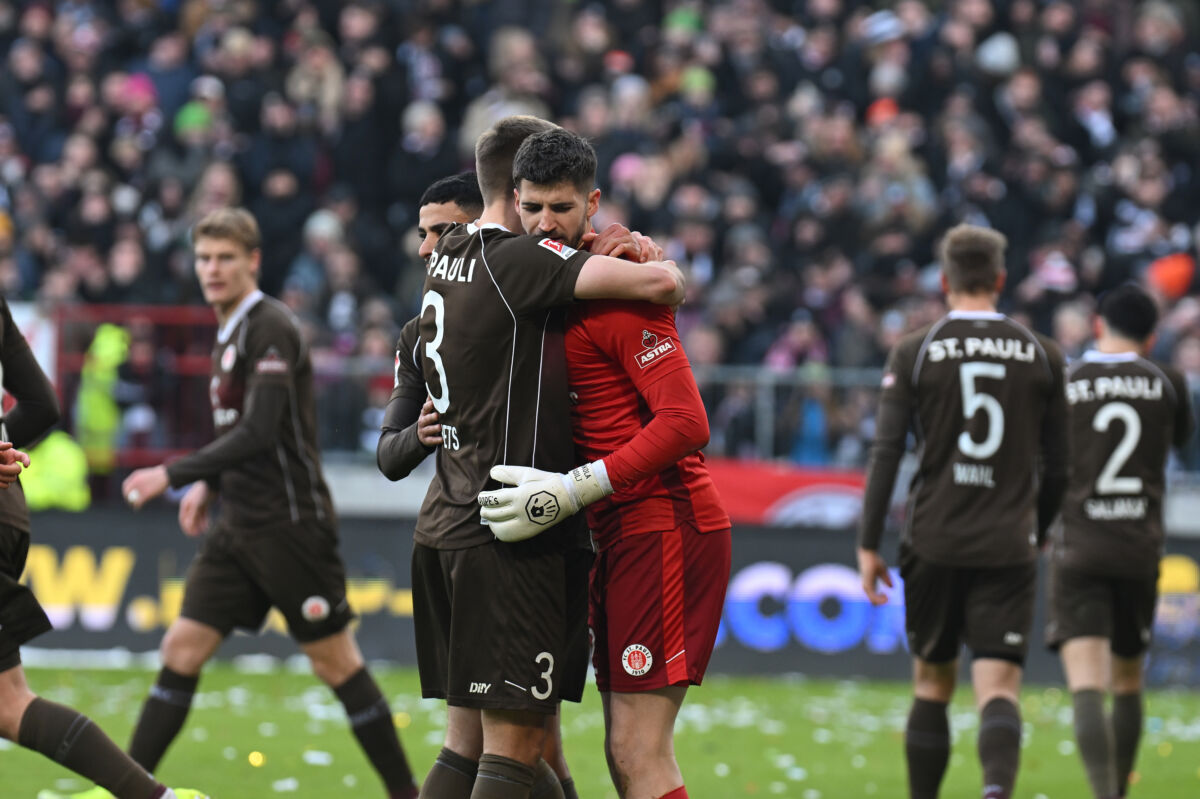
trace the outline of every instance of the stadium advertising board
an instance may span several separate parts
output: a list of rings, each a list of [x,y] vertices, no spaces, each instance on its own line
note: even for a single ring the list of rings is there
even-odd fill
[[[741,674],[798,672],[814,675],[907,679],[909,671],[899,579],[887,605],[873,608],[863,597],[853,565],[854,538],[849,531],[738,526],[734,530],[733,571],[712,671]],[[184,573],[198,543],[179,534],[175,514],[165,506],[135,514],[117,509],[97,509],[84,514],[44,513],[34,516],[34,537],[24,578],[37,594],[57,628],[33,642],[37,647],[99,650],[120,647],[136,652],[155,650],[166,625],[179,613]],[[348,570],[350,602],[360,616],[359,640],[368,657],[415,664],[409,573],[413,520],[350,518],[341,524],[342,549]],[[1200,540],[1171,538],[1160,585],[1163,589],[1148,672],[1152,683],[1200,685]],[[272,615],[262,636],[236,636],[221,650],[223,655],[262,653],[285,656],[295,653],[278,614]],[[1057,661],[1040,644],[1044,600],[1040,600],[1028,676],[1035,681],[1061,681]]]

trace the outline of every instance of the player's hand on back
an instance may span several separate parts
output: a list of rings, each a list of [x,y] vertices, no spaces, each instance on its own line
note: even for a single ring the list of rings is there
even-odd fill
[[[660,261],[665,260],[665,250],[650,237],[643,234],[637,231],[633,231],[632,235],[638,243],[641,251],[641,262]]]
[[[638,238],[641,234],[634,233],[624,226],[618,223],[612,223],[603,231],[598,233],[591,231],[584,235],[582,246],[595,255],[600,255],[623,259],[638,263],[645,263],[648,259],[642,249]]]
[[[864,591],[872,604],[876,606],[886,604],[888,600],[886,595],[878,589],[878,581],[890,588],[894,587],[892,577],[885,561],[876,551],[859,548],[857,552],[858,568]]]
[[[490,473],[493,480],[515,487],[482,492],[478,496],[481,522],[489,525],[494,535],[502,541],[515,542],[530,538],[550,528],[597,500],[613,492],[601,461],[574,469],[568,474],[548,472],[528,467],[502,465],[494,466]]]
[[[439,420],[439,416],[434,409],[432,397],[427,397],[417,422],[417,432],[420,443],[428,447],[439,446],[442,442],[442,432]]]
[[[210,521],[211,492],[207,483],[203,481],[198,481],[189,488],[181,501],[178,516],[181,529],[186,535],[193,537],[201,535],[208,528]]]
[[[24,452],[13,447],[12,442],[0,442],[0,489],[5,489],[18,480],[19,476],[25,467],[29,467],[30,461],[29,456]]]

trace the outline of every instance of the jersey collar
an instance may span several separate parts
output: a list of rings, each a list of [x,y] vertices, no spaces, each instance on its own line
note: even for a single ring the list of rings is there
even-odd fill
[[[1006,318],[1003,313],[984,311],[950,311],[946,316],[951,319],[972,319],[1001,320]]]
[[[476,231],[487,229],[497,229],[506,232],[511,232],[507,227],[502,224],[489,222],[480,225],[476,219],[475,221],[467,224],[468,233],[473,235]]]
[[[1109,363],[1118,362],[1130,362],[1138,360],[1140,356],[1135,352],[1106,353],[1092,349],[1087,351],[1081,356],[1082,360],[1089,362]]]
[[[245,297],[218,331],[217,341],[222,344],[227,343],[233,331],[253,306],[263,299],[264,295],[261,290],[256,289]]]

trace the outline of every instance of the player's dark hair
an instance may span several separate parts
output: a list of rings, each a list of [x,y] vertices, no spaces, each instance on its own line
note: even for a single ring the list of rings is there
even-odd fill
[[[1159,320],[1159,310],[1156,303],[1147,291],[1133,283],[1127,283],[1105,293],[1100,300],[1099,312],[1111,331],[1117,335],[1136,342],[1145,342],[1153,334]]]
[[[594,149],[585,138],[561,128],[556,128],[529,137],[522,144],[516,154],[513,164],[513,183],[519,187],[522,180],[541,186],[554,186],[569,182],[585,194],[594,188],[597,169],[597,158]]]
[[[256,220],[250,212],[243,208],[221,208],[211,212],[198,221],[192,231],[192,242],[205,238],[231,240],[250,252],[259,249],[261,245],[261,233]]]
[[[1004,271],[1004,259],[1007,240],[1003,234],[991,229],[965,224],[960,224],[949,230],[942,240],[939,252],[942,268],[951,291],[969,294],[982,294],[994,291],[999,277]]]
[[[513,178],[513,160],[521,144],[530,136],[556,127],[553,123],[529,115],[517,115],[501,119],[479,137],[476,146],[476,172],[485,205],[489,205],[499,197],[509,197],[515,189]]]
[[[453,203],[470,217],[475,218],[482,213],[484,204],[476,173],[468,171],[437,180],[426,189],[420,200],[419,205]]]

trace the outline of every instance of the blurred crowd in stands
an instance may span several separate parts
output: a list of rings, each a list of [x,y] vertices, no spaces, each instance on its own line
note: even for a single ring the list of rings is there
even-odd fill
[[[964,221],[997,227],[1010,239],[1004,310],[1057,337],[1071,356],[1085,347],[1095,294],[1129,279],[1144,281],[1163,298],[1165,320],[1155,353],[1183,369],[1200,389],[1200,303],[1195,265],[1200,228],[1200,10],[1186,0],[602,0],[145,0],[0,3],[0,291],[52,307],[83,303],[200,303],[188,256],[187,231],[200,215],[223,204],[244,203],[258,216],[264,235],[262,287],[294,308],[309,330],[320,373],[334,373],[348,361],[368,380],[331,382],[321,398],[327,447],[374,446],[372,411],[387,399],[396,326],[415,312],[422,274],[416,259],[416,202],[430,181],[471,166],[473,140],[495,119],[518,112],[549,117],[589,137],[600,155],[601,225],[615,220],[654,236],[690,273],[690,298],[679,314],[680,337],[696,366],[743,365],[805,375],[800,388],[777,388],[773,452],[755,450],[755,388],[749,381],[705,385],[717,454],[784,456],[803,463],[860,465],[870,438],[874,392],[840,385],[837,367],[877,369],[897,337],[943,313],[933,246],[946,227]],[[1200,449],[1184,460],[1200,469]]]

